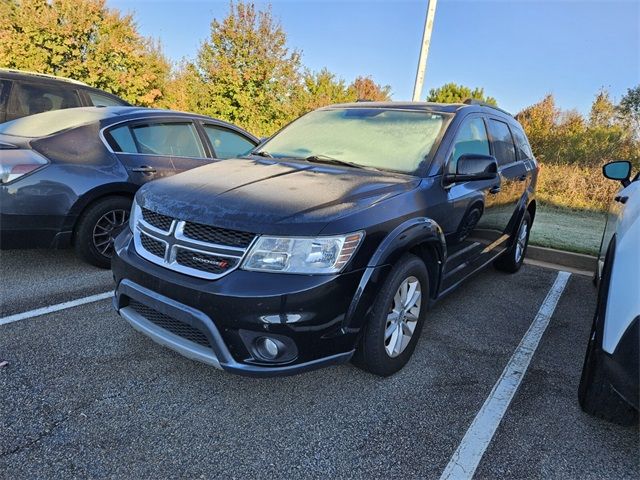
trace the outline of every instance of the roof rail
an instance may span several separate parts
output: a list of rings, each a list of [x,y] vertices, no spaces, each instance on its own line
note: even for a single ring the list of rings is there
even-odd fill
[[[475,105],[482,106],[494,109],[499,111],[510,116],[514,116],[511,113],[494,105],[488,103],[483,101],[471,98],[467,98],[463,103],[466,105]]]
[[[88,86],[86,83],[76,80],[68,78],[53,75],[30,71],[26,71],[17,69],[5,68],[0,68],[0,72],[5,72],[21,74],[47,78],[63,81],[79,85]]]

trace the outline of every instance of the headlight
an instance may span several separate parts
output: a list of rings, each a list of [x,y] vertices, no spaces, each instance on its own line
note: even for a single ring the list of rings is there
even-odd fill
[[[241,268],[245,270],[303,274],[329,274],[339,272],[348,262],[352,257],[364,236],[363,232],[356,233],[340,236],[309,238],[297,237],[279,237],[263,236],[259,238],[249,252]]]
[[[134,232],[139,219],[141,215],[141,209],[134,198],[131,209],[129,220],[129,227],[132,232]]]

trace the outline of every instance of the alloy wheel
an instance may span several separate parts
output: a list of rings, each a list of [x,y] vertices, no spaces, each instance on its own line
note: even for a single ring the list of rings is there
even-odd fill
[[[420,281],[415,276],[410,276],[401,283],[394,297],[393,306],[387,317],[384,338],[385,350],[390,357],[394,358],[401,354],[406,348],[410,341],[416,328],[420,313],[422,298]]]
[[[516,241],[516,246],[515,256],[516,262],[520,262],[524,253],[526,247],[528,234],[528,221],[523,221],[520,227]]]
[[[100,254],[106,257],[110,257],[113,253],[113,245],[115,239],[127,224],[129,217],[129,211],[124,209],[115,209],[107,212],[99,218],[93,229],[92,241],[95,248]]]

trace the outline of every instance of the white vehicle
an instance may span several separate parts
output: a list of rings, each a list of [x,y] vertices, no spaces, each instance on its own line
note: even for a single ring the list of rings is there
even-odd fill
[[[601,245],[596,277],[599,287],[597,306],[586,353],[579,389],[579,401],[583,410],[598,417],[625,424],[637,422],[639,405],[640,295],[640,173],[631,181],[631,162],[618,161],[606,164],[603,168],[604,177],[622,182],[623,188],[618,193],[611,205]]]

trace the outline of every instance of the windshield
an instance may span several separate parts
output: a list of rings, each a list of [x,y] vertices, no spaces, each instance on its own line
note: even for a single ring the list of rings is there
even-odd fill
[[[23,117],[1,124],[0,125],[0,133],[8,135],[24,137],[41,137],[50,135],[71,128],[103,119],[112,115],[107,108],[87,107],[89,108],[79,108],[56,110],[38,114]]]
[[[286,127],[258,149],[256,153],[262,152],[276,158],[292,157],[299,158],[315,157],[320,158],[329,158],[361,166],[413,174],[428,157],[448,118],[447,114],[424,111],[414,111],[378,108],[345,108],[337,109],[317,110],[302,117]]]

